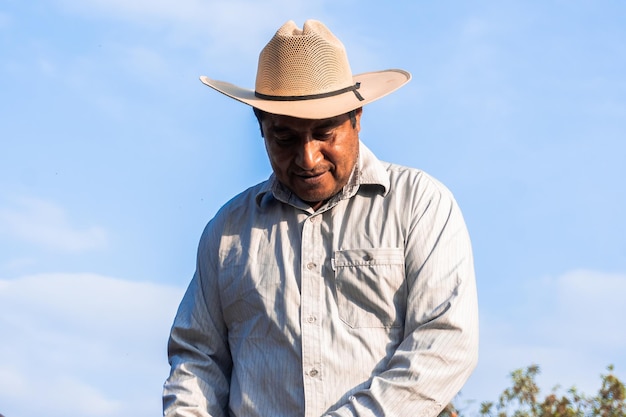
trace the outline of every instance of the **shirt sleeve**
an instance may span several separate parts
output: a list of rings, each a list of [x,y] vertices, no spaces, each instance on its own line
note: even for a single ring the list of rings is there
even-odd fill
[[[446,187],[429,178],[418,184],[427,190],[412,198],[412,215],[406,241],[405,267],[408,290],[407,309],[404,326],[404,338],[394,353],[384,371],[371,379],[369,387],[351,395],[348,402],[329,414],[333,416],[401,416],[430,417],[438,415],[459,391],[475,367],[478,359],[478,309],[472,250],[466,226],[456,202]]]
[[[171,369],[170,374],[164,385],[163,398],[163,412],[165,417],[218,417],[227,416],[230,379],[232,363],[227,340],[227,332],[222,315],[217,286],[216,269],[210,248],[212,240],[209,233],[205,230],[199,246],[196,271],[180,305],[172,327],[168,344],[168,356]]]

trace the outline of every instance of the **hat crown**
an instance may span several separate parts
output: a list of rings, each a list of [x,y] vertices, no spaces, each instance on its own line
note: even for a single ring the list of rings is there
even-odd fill
[[[257,93],[272,96],[290,97],[295,96],[307,96],[332,92],[351,86],[353,82],[352,75],[344,45],[330,31],[323,23],[315,20],[307,20],[300,30],[293,21],[286,22],[276,33],[261,52],[259,58],[255,88]]]

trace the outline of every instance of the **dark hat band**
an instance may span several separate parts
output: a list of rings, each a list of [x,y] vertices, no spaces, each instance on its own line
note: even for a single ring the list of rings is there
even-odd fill
[[[284,96],[268,95],[260,93],[256,91],[254,93],[256,97],[266,100],[277,101],[297,101],[317,99],[335,96],[348,92],[352,91],[355,95],[359,101],[363,101],[364,99],[357,90],[360,88],[360,82],[358,82],[351,86],[338,90],[325,93],[316,94],[299,96]]]

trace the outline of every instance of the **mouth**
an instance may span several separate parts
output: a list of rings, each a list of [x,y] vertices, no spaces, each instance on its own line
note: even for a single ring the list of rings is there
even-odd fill
[[[328,172],[326,171],[322,171],[324,172],[314,173],[305,173],[295,174],[296,177],[301,181],[308,184],[313,185],[321,181],[322,177]]]

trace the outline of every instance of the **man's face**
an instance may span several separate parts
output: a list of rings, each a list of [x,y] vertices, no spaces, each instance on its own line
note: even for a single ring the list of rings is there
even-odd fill
[[[348,114],[320,120],[304,119],[266,113],[261,124],[266,147],[270,162],[277,179],[304,201],[310,204],[315,209],[319,208],[324,202],[341,190],[348,180],[358,157],[361,108],[356,111],[356,123],[354,128]]]

